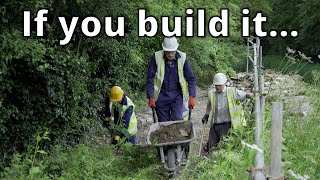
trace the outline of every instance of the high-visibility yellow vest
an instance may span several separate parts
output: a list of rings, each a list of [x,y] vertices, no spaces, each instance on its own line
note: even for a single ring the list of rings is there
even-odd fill
[[[135,106],[129,97],[126,96],[127,100],[127,105],[122,105],[122,107],[121,112],[119,109],[119,121],[124,115],[124,114],[129,107],[131,106],[133,107],[133,111],[131,116],[130,119],[129,125],[127,129],[128,133],[132,136],[136,134],[137,132],[137,119],[135,113]],[[114,117],[114,111],[115,107],[113,103],[112,104],[111,100],[109,106],[112,117]]]
[[[161,89],[165,74],[165,68],[164,51],[162,50],[155,52],[155,59],[157,67],[157,72],[155,73],[154,82],[154,98],[156,102],[157,100]],[[183,96],[186,100],[188,96],[188,91],[186,79],[185,79],[183,71],[184,64],[186,60],[186,54],[183,52],[176,50],[178,51],[176,52],[180,54],[180,58],[178,58],[178,70],[179,82],[182,89]]]
[[[244,112],[242,107],[241,102],[236,100],[236,88],[226,87],[227,95],[228,106],[229,110],[230,118],[232,123],[232,127],[236,129],[242,125],[242,126],[246,126],[246,121],[244,116]],[[216,103],[216,94],[215,89],[211,89],[208,94],[209,99],[210,99],[212,111],[215,109]],[[211,119],[211,126],[213,126],[214,122],[214,116],[212,116]]]
[[[186,99],[183,99],[183,111],[182,109],[183,113],[183,119],[184,121],[188,121],[189,119],[189,110],[188,103]]]

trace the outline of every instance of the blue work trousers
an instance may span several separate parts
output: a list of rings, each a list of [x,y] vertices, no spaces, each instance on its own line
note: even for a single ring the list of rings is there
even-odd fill
[[[169,121],[182,120],[183,118],[182,114],[183,110],[183,97],[182,93],[180,93],[174,94],[176,93],[171,94],[167,95],[169,94],[160,93],[159,96],[158,100],[156,102],[156,111],[159,123],[160,122]]]

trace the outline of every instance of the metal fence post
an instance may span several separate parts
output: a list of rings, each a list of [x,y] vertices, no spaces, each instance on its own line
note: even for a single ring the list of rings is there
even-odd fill
[[[246,64],[247,62],[246,67],[246,73],[250,72],[249,71],[249,38],[247,38],[247,56],[246,59],[247,61]]]
[[[262,144],[260,139],[262,130],[261,113],[260,95],[259,86],[259,78],[258,73],[259,63],[259,59],[260,41],[258,37],[256,40],[256,44],[254,44],[254,81],[255,101],[255,106],[254,104],[255,110],[255,120],[256,124],[255,135],[255,143],[260,149],[262,145]],[[262,168],[263,170],[265,165],[264,162],[264,153],[259,151],[257,151],[255,158],[255,169],[259,169],[255,175],[255,180],[264,180],[266,179],[265,175],[262,171]]]
[[[271,163],[270,172],[272,177],[278,177],[282,176],[281,171],[281,158],[282,138],[282,120],[283,116],[282,112],[283,108],[283,103],[277,102],[273,102],[272,105],[272,112],[271,131]]]

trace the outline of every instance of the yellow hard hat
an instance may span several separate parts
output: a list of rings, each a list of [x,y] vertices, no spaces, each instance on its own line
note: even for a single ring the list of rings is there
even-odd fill
[[[113,86],[111,89],[110,95],[110,99],[112,102],[116,102],[120,101],[123,97],[124,92],[123,91],[119,86]]]

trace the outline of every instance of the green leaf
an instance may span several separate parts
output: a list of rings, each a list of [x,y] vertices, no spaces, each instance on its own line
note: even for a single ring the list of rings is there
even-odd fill
[[[42,150],[38,150],[37,152],[41,154],[48,154],[46,152]]]
[[[32,167],[30,171],[30,174],[36,174],[40,172],[40,168],[38,167]]]
[[[37,134],[36,141],[39,142],[40,142],[42,138],[38,135]]]

